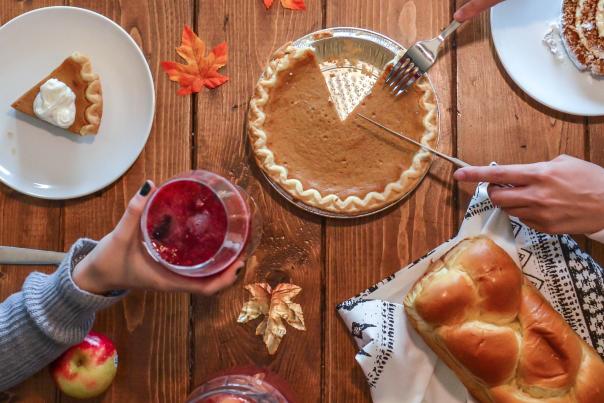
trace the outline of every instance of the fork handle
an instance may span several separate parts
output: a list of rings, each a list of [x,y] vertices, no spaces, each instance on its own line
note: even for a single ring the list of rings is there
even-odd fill
[[[438,37],[438,39],[442,42],[449,36],[459,28],[462,24],[456,20],[453,20],[448,27],[443,30]]]

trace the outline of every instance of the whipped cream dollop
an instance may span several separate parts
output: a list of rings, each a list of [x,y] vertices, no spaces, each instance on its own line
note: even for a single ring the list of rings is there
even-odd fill
[[[543,43],[554,57],[556,60],[561,61],[565,59],[565,53],[564,46],[562,42],[560,26],[557,22],[550,23],[548,31],[544,34]]]
[[[42,85],[39,92],[35,98],[33,107],[35,115],[39,118],[54,125],[65,129],[70,127],[74,123],[75,119],[76,109],[75,104],[76,96],[69,86],[57,79],[51,78]]]

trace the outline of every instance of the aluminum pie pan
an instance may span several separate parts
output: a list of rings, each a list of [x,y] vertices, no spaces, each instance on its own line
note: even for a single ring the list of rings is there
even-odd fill
[[[310,48],[314,50],[320,68],[324,76],[337,112],[342,118],[347,116],[354,108],[371,90],[385,67],[398,56],[404,54],[406,48],[389,38],[379,33],[369,30],[351,27],[336,27],[320,30],[310,33],[292,42],[292,46],[299,48]],[[350,219],[366,217],[378,214],[393,207],[411,194],[423,181],[430,169],[434,159],[432,158],[426,171],[413,187],[396,199],[386,205],[375,210],[356,213],[339,213],[314,207],[296,199],[276,182],[260,167],[260,171],[269,184],[285,199],[295,206],[312,214],[328,218],[341,219]],[[429,76],[426,76],[435,96],[437,111],[437,125],[436,144],[440,139],[440,107],[438,97]]]

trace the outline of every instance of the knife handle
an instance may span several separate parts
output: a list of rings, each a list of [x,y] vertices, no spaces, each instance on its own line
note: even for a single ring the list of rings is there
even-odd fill
[[[0,264],[15,265],[59,265],[66,255],[66,253],[33,249],[13,247],[0,246]]]

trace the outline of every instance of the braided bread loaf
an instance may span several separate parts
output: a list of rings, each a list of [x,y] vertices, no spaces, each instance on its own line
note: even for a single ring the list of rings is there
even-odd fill
[[[439,260],[435,262],[405,297],[404,304],[410,322],[430,347],[457,375],[473,396],[481,402],[522,403],[604,403],[604,363],[598,354],[580,338],[523,275],[507,253],[488,238],[478,237],[464,240]]]

